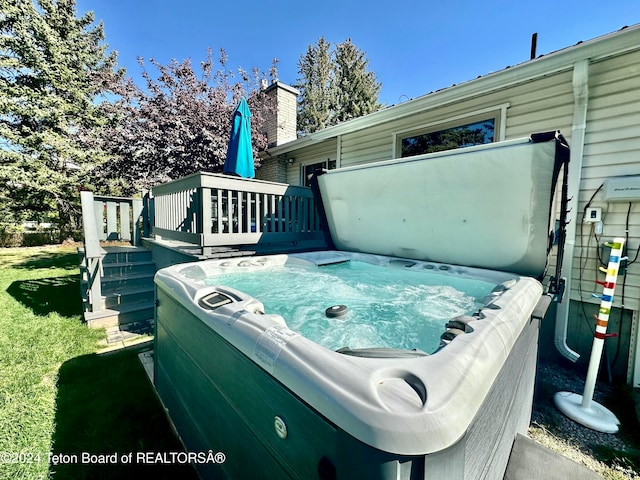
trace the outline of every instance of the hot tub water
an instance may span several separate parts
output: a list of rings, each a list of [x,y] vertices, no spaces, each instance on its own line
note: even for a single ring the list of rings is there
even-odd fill
[[[391,268],[353,260],[348,262],[308,268],[299,266],[235,267],[227,272],[211,276],[204,280],[206,284],[232,287],[260,300],[264,305],[266,313],[275,313],[282,316],[290,329],[331,350],[347,347],[353,349],[373,347],[396,348],[410,350],[415,349],[429,353],[436,351],[446,321],[459,315],[470,315],[483,305],[481,299],[491,292],[496,284],[477,279],[455,277],[422,268],[416,269],[400,267]],[[348,306],[347,315],[330,318],[325,313],[328,307],[341,304]]]

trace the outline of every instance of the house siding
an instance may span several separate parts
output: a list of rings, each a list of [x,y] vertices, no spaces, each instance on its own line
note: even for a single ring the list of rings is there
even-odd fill
[[[591,207],[602,207],[603,232],[598,238],[598,245],[615,237],[625,237],[627,213],[630,203],[604,202],[601,192],[595,193],[606,178],[619,176],[640,174],[640,50],[591,63],[589,71],[589,99],[581,181],[578,206],[580,217],[589,199],[595,194]],[[597,272],[599,265],[596,241],[590,224],[581,224],[577,231],[573,273],[573,286],[570,298],[591,303],[600,303],[590,293],[601,290],[593,282],[601,277]],[[624,288],[625,309],[640,310],[640,269],[636,263],[628,267]],[[632,261],[640,239],[640,205],[633,203],[630,210],[628,243],[633,249],[628,254]],[[613,306],[622,306],[622,279],[619,279]]]
[[[570,136],[573,107],[572,84],[572,72],[568,71],[544,78],[540,81],[531,81],[470,99],[462,99],[450,104],[431,109],[416,112],[412,115],[341,136],[341,166],[352,166],[394,158],[396,134],[420,128],[425,125],[434,125],[447,122],[451,119],[473,114],[479,111],[498,109],[502,104],[509,103],[506,118],[506,139],[524,137],[536,132],[561,129]],[[496,130],[496,140],[499,134]]]
[[[521,84],[507,90],[510,106],[507,113],[506,139],[518,138],[528,136],[532,133],[557,130],[561,131],[570,144],[571,138],[571,131],[573,107],[572,70],[560,73]]]
[[[392,158],[393,150],[393,141],[392,134],[389,130],[388,125],[384,124],[366,130],[362,130],[351,134],[346,134],[341,136],[341,166],[344,167],[384,160]]]

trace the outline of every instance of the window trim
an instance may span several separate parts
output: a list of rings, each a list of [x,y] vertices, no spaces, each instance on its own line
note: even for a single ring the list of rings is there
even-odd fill
[[[337,168],[337,160],[334,160],[329,157],[325,160],[317,161],[313,161],[311,160],[300,164],[299,173],[299,177],[300,181],[299,185],[306,186],[307,180],[305,176],[305,168],[315,165],[324,164],[323,168],[328,169],[326,170],[332,169],[330,164],[334,162],[333,169]]]
[[[450,117],[440,120],[408,128],[394,132],[393,137],[393,158],[400,158],[402,153],[402,140],[406,138],[448,129],[459,127],[483,120],[494,119],[494,142],[505,140],[506,136],[506,112],[510,105],[509,103],[505,103],[494,106]]]

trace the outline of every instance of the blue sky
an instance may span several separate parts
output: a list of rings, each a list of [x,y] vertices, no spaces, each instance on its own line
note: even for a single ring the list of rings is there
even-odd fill
[[[321,35],[334,44],[350,38],[366,55],[382,86],[380,101],[388,105],[395,104],[529,60],[532,33],[538,32],[537,54],[544,54],[615,31],[626,25],[640,24],[640,0],[579,0],[525,2],[514,0],[479,2],[457,0],[426,2],[412,1],[398,2],[375,0],[364,2],[335,1],[309,2],[274,0],[257,2],[253,0],[218,2],[214,0],[77,0],[78,13],[94,10],[97,19],[104,22],[106,39],[109,49],[117,51],[119,63],[136,82],[142,85],[137,57],[147,60],[153,58],[161,63],[188,58],[196,65],[206,58],[207,48],[211,47],[216,55],[220,48],[227,50],[229,67],[258,68],[267,73],[274,57],[278,59],[279,80],[289,84],[296,84],[299,58]]]

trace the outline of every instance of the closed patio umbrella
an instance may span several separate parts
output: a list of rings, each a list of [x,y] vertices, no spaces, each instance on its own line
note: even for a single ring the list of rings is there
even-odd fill
[[[234,112],[233,121],[228,148],[227,154],[223,169],[224,173],[235,175],[246,178],[254,178],[255,174],[251,140],[251,125],[250,120],[251,114],[246,100],[242,98],[238,106]]]

